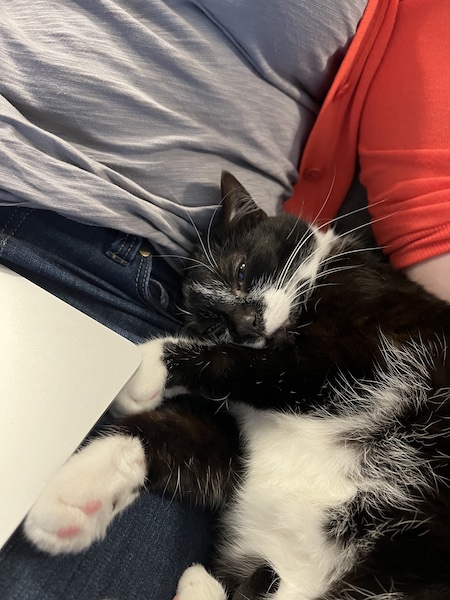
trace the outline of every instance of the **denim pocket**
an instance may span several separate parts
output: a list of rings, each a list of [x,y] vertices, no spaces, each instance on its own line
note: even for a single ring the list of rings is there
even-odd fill
[[[162,283],[152,276],[154,251],[149,241],[133,235],[120,233],[115,240],[107,250],[106,255],[120,266],[135,268],[135,293],[143,302],[149,305],[153,308],[157,307],[167,310],[169,307],[169,294]]]
[[[141,238],[131,234],[119,233],[115,240],[106,251],[106,255],[115,262],[123,266],[129,266],[136,257],[142,242]]]
[[[136,275],[136,291],[137,293],[143,301],[152,305],[156,304],[166,311],[169,307],[169,294],[161,282],[152,277],[153,258],[153,254],[142,254],[138,253],[138,257],[139,263]],[[144,248],[148,248],[146,244]]]

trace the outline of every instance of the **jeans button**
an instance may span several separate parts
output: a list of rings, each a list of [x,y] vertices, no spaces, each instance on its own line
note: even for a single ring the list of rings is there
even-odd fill
[[[147,257],[151,256],[152,252],[152,248],[148,240],[143,240],[139,249],[139,254],[143,257]]]

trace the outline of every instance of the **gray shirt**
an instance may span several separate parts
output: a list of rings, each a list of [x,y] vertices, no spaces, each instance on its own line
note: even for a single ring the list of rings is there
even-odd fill
[[[81,222],[109,227],[148,238],[162,254],[185,256],[189,252],[195,227],[205,231],[220,199],[219,185],[221,170],[228,169],[238,177],[264,209],[273,215],[289,195],[296,179],[300,152],[319,108],[360,19],[366,0],[2,0],[0,27],[0,54],[2,61],[0,88],[0,205],[13,204],[53,210]]]

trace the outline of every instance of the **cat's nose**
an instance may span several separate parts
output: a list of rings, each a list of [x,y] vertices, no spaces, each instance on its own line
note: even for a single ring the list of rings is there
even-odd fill
[[[245,337],[250,335],[253,336],[261,334],[261,327],[257,317],[256,313],[252,311],[252,312],[245,314],[241,314],[235,319],[234,323],[236,331],[239,336]]]

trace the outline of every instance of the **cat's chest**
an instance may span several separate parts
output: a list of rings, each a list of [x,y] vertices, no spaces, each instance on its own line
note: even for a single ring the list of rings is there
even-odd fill
[[[357,470],[358,454],[354,448],[345,444],[336,427],[335,419],[318,418],[250,409],[246,407],[236,407],[235,412],[238,416],[246,443],[247,463],[245,485],[259,491],[264,491],[266,497],[275,496],[282,493],[284,498],[293,497],[298,505],[304,499],[320,510],[350,500],[357,490],[353,476]]]
[[[245,476],[235,498],[229,522],[233,524],[243,553],[261,557],[275,568],[278,573],[292,580],[292,573],[317,592],[324,589],[326,577],[334,570],[339,558],[335,545],[327,543],[326,528],[333,508],[349,502],[358,493],[354,475],[357,470],[358,456],[354,448],[345,445],[337,434],[332,420],[258,411],[239,406],[235,411],[239,419],[246,446],[247,459]],[[322,573],[316,572],[316,556],[322,556]]]

